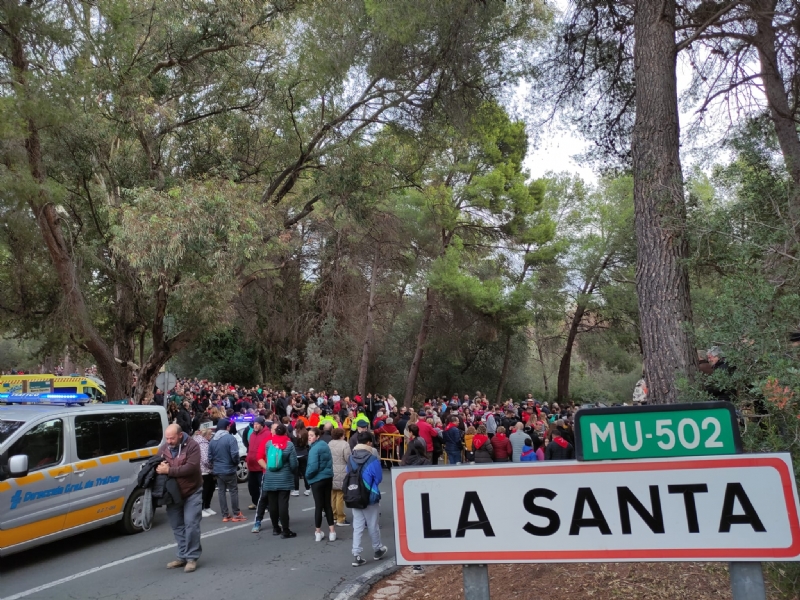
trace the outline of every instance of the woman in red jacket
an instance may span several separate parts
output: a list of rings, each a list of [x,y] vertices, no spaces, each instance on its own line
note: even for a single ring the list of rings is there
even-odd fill
[[[495,436],[491,439],[493,450],[493,457],[495,462],[508,462],[512,455],[512,448],[511,443],[506,434],[505,426],[498,426]]]

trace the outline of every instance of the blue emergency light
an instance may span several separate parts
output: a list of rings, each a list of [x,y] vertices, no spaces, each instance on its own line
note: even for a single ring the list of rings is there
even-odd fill
[[[0,402],[11,404],[61,405],[65,406],[74,405],[83,405],[90,401],[89,395],[76,393],[48,393],[38,394],[34,393],[20,394],[9,394],[5,393],[0,395]]]

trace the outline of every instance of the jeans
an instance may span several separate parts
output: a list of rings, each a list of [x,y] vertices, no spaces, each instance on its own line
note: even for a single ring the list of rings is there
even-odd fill
[[[321,526],[323,509],[324,510],[327,522],[329,527],[334,525],[333,510],[331,504],[332,478],[327,478],[311,484],[311,489],[315,504],[315,526],[318,530]]]
[[[255,471],[248,471],[248,489],[251,499],[252,505],[257,505],[260,497],[263,474],[261,471],[253,472]]]
[[[202,553],[201,540],[201,532],[200,527],[202,515],[202,487],[185,499],[183,504],[179,505],[170,504],[166,506],[167,516],[177,544],[177,555],[178,559],[186,561],[190,560],[197,561]]]
[[[368,530],[371,538],[373,550],[378,551],[382,546],[379,526],[380,504],[373,504],[364,509],[353,508],[353,541],[352,552],[354,556],[360,556],[363,550],[361,543],[361,538],[365,528]]]
[[[202,497],[202,509],[209,509],[216,485],[216,476],[212,473],[202,475],[203,480]]]
[[[236,474],[217,475],[217,482],[219,490],[219,500],[222,517],[231,516],[228,510],[226,490],[230,492],[232,508],[232,514],[236,515],[240,513],[238,490],[238,482]]]
[[[299,492],[299,482],[301,477],[303,478],[305,485],[306,490],[310,489],[308,482],[305,477],[305,473],[307,465],[308,458],[307,456],[298,457],[298,467],[294,474],[294,490]]]
[[[332,490],[331,495],[331,500],[335,523],[339,524],[344,523],[346,516],[343,495],[343,490]]]
[[[462,462],[461,457],[461,453],[459,452],[447,452],[448,463],[454,465],[458,463]]]

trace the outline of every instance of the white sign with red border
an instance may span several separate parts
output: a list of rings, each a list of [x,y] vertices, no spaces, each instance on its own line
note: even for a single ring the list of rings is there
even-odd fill
[[[789,454],[751,454],[726,456],[580,463],[574,461],[511,464],[405,467],[392,469],[397,564],[467,564],[528,562],[711,561],[800,561],[800,523],[798,519],[798,495]]]

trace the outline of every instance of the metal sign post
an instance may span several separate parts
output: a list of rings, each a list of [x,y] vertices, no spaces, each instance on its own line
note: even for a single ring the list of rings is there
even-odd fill
[[[764,600],[766,597],[766,591],[763,576],[762,564],[759,562],[733,562],[729,564],[729,570],[733,600]]]
[[[462,566],[463,576],[463,583],[465,600],[490,600],[490,594],[488,566],[484,564],[466,565]]]

